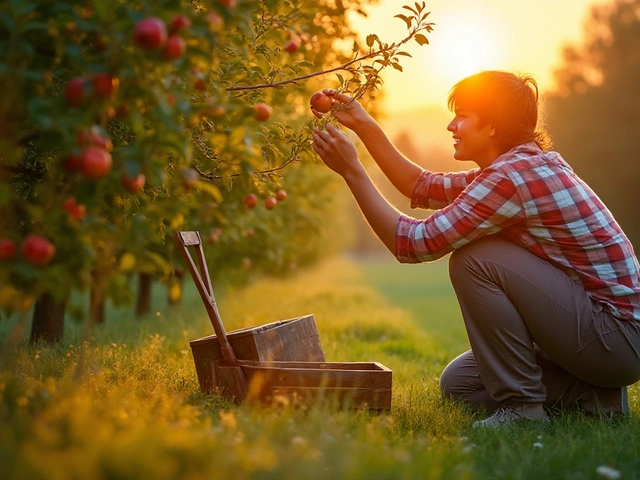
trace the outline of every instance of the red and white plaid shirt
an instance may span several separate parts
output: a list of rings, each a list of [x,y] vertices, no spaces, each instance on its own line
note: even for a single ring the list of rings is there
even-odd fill
[[[611,213],[588,185],[578,177],[557,152],[544,152],[533,142],[516,147],[500,157],[490,167],[455,173],[435,173],[424,171],[416,183],[410,206],[436,210],[429,218],[421,220],[402,215],[397,223],[396,256],[399,261],[409,263],[432,261],[479,238],[500,232],[501,236],[526,248],[539,257],[557,267],[583,286],[593,299],[605,303],[614,316],[625,320],[640,319],[640,268],[631,244]]]

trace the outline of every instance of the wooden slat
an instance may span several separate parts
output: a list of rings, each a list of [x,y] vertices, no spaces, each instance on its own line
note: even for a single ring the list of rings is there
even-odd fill
[[[241,365],[249,382],[255,382],[267,389],[271,389],[279,387],[316,387],[331,388],[335,387],[350,388],[383,388],[391,386],[392,371],[378,371],[358,369],[352,370],[348,369],[306,368],[284,368]]]
[[[362,371],[365,373],[373,371],[386,372],[392,372],[389,368],[377,362],[315,362],[293,361],[274,361],[260,362],[245,360],[239,360],[239,365],[253,368],[282,369],[298,369],[321,370],[335,370]]]

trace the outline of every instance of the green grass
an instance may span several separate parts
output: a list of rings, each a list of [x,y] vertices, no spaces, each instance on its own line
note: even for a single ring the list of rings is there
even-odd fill
[[[418,266],[404,266],[389,262],[333,260],[284,280],[262,280],[247,288],[215,291],[222,317],[228,330],[314,313],[327,360],[332,361],[379,361],[393,370],[393,410],[378,415],[363,411],[338,411],[324,405],[304,409],[284,404],[261,408],[231,405],[214,396],[200,393],[188,341],[213,333],[201,301],[190,287],[181,308],[163,308],[162,291],[156,291],[156,313],[138,321],[125,309],[109,309],[106,323],[96,328],[89,341],[84,341],[82,324],[69,328],[60,347],[29,346],[22,342],[7,354],[7,338],[18,322],[16,317],[0,323],[0,344],[5,348],[0,376],[0,478],[5,479],[301,479],[539,479],[604,479],[595,469],[608,465],[621,473],[621,479],[640,477],[637,452],[640,447],[638,386],[630,390],[633,416],[617,421],[604,421],[566,413],[545,426],[521,426],[502,432],[476,432],[470,427],[475,417],[460,407],[442,399],[437,388],[439,374],[450,358],[468,347],[464,329],[443,262]]]

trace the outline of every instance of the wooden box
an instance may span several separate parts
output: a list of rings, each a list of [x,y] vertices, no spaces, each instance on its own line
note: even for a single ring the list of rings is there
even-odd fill
[[[260,362],[277,361],[324,362],[325,358],[317,330],[314,314],[275,322],[259,326],[239,329],[226,334],[236,356],[240,360],[256,361]],[[216,334],[189,342],[192,353],[201,390],[207,393],[213,392],[218,387],[213,363],[223,358]]]
[[[268,402],[276,400],[281,396],[290,399],[296,399],[305,404],[325,400],[342,408],[365,408],[378,411],[390,409],[392,396],[392,371],[382,364],[375,362],[262,362],[238,361],[249,383],[248,401],[260,400]]]

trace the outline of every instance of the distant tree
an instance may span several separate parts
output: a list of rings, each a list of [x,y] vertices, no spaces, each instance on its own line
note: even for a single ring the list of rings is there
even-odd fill
[[[640,224],[637,220],[637,205],[640,200],[640,163],[637,158],[640,147],[640,98],[638,84],[640,77],[640,0],[616,0],[610,3],[593,6],[586,26],[583,46],[566,46],[563,52],[563,64],[555,73],[558,86],[556,91],[546,99],[547,127],[554,139],[555,147],[581,177],[585,179],[607,205],[637,248],[640,248]]]

